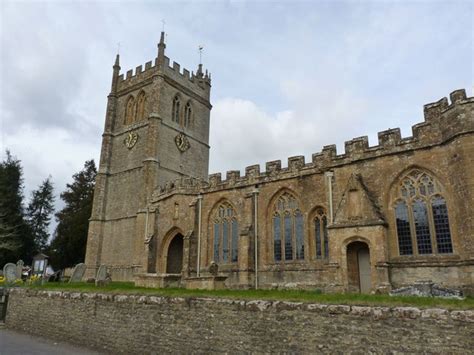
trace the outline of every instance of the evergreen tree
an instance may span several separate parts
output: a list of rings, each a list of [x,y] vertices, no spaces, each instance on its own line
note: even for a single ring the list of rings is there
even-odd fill
[[[20,258],[29,263],[35,251],[34,241],[31,234],[29,227],[24,218],[23,197],[23,187],[22,168],[19,160],[12,156],[8,149],[6,155],[6,159],[0,163],[0,211],[2,215],[3,235],[8,235],[10,242],[5,244],[9,246],[8,252],[6,248],[0,260],[0,265],[8,262],[15,262]]]
[[[15,260],[15,256],[20,254],[19,253],[21,246],[19,239],[19,235],[17,229],[7,224],[5,220],[5,215],[0,211],[0,267],[6,263],[10,261]]]
[[[55,268],[62,268],[69,267],[84,261],[85,256],[89,219],[91,215],[95,180],[97,172],[93,159],[85,162],[84,168],[79,172],[73,175],[73,184],[67,184],[67,189],[59,195],[65,204],[65,207],[55,215],[58,223],[53,240],[50,247],[49,253],[51,257],[51,262]]]
[[[44,251],[49,239],[49,233],[48,229],[51,219],[51,215],[54,210],[54,205],[53,186],[51,181],[51,177],[48,177],[39,187],[38,189],[32,192],[32,197],[26,212],[26,216],[34,239],[35,245],[38,251]]]

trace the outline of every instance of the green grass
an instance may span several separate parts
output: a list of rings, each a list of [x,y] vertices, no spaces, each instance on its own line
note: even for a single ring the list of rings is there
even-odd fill
[[[192,290],[176,288],[156,289],[151,288],[135,287],[132,282],[112,282],[108,286],[102,287],[97,287],[93,284],[87,283],[49,283],[42,286],[29,286],[29,288],[36,289],[67,291],[94,292],[121,294],[155,295],[173,297],[207,297],[249,300],[259,299],[260,300],[273,300],[333,304],[356,305],[387,306],[413,306],[421,308],[471,309],[474,309],[474,297],[468,297],[464,300],[407,296],[399,296],[393,297],[386,295],[342,294],[324,294],[317,290],[312,291],[301,290]]]

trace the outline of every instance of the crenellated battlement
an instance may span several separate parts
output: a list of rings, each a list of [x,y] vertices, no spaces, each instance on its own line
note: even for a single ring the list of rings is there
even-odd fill
[[[198,89],[204,93],[210,89],[211,76],[207,71],[204,73],[197,72],[196,74],[192,71],[185,68],[181,69],[181,65],[178,63],[173,61],[171,65],[168,57],[164,56],[163,65],[160,65],[158,56],[154,61],[147,61],[144,66],[140,65],[133,69],[128,70],[125,74],[120,74],[118,78],[118,89],[121,90],[126,89],[144,81],[156,75],[164,74],[180,84]]]
[[[265,163],[265,171],[261,171],[260,165],[252,165],[245,168],[245,175],[241,177],[239,169],[228,171],[223,181],[221,172],[209,175],[207,183],[202,181],[197,185],[191,182],[187,184],[185,179],[178,184],[173,182],[174,187],[168,184],[159,190],[161,195],[182,191],[189,193],[194,191],[194,193],[247,186],[271,181],[324,172],[340,166],[363,160],[414,150],[441,144],[461,134],[474,133],[474,97],[467,98],[465,90],[456,90],[450,94],[450,101],[445,97],[436,102],[424,105],[424,122],[419,123],[412,126],[412,137],[402,137],[400,127],[378,132],[378,144],[374,146],[369,146],[368,136],[358,137],[345,142],[345,152],[341,154],[337,153],[336,145],[325,145],[321,152],[312,154],[312,161],[306,164],[304,156],[288,157],[287,167],[282,167],[281,160],[270,161]]]

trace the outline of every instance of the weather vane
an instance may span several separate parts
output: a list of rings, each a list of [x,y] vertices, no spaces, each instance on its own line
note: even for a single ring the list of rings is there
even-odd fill
[[[199,54],[199,64],[202,64],[202,52],[204,47],[202,46],[204,45],[200,45],[198,46]]]
[[[117,45],[117,54],[120,54],[120,42],[118,42]]]
[[[162,19],[162,32],[166,31],[165,30],[165,23],[166,23],[164,19]]]

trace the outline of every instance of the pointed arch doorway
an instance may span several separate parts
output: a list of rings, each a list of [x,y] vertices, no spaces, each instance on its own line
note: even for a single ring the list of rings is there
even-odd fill
[[[347,264],[348,286],[349,292],[370,293],[371,289],[371,276],[370,253],[369,247],[366,243],[359,241],[351,242],[347,247]]]
[[[166,274],[181,274],[183,266],[183,245],[184,247],[183,239],[183,235],[178,232],[173,238],[169,244],[168,249],[166,255]]]

